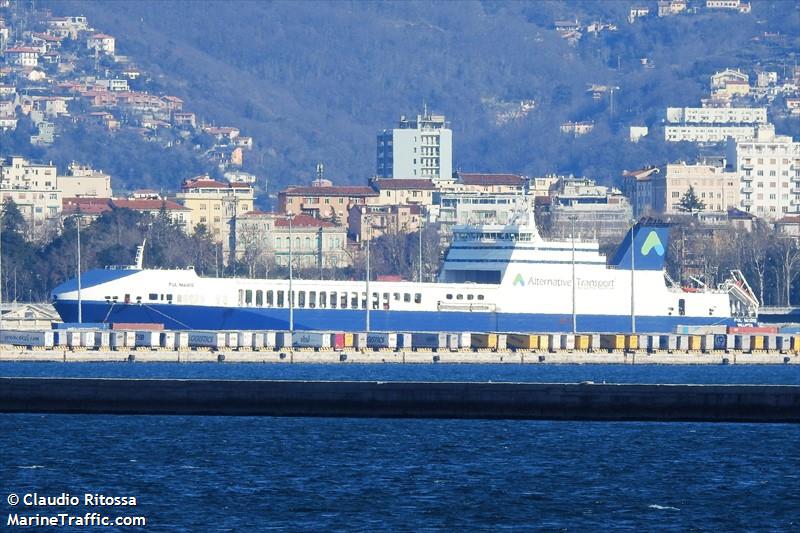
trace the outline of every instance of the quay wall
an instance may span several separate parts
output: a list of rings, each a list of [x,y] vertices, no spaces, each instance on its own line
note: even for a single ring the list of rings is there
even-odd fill
[[[0,347],[0,361],[29,362],[167,362],[190,363],[202,362],[300,364],[304,363],[347,364],[604,364],[712,365],[731,364],[769,365],[800,364],[800,357],[797,353],[720,351],[709,353],[689,351],[660,352],[632,351],[520,351],[459,351],[391,350],[370,351],[350,350],[245,350],[225,349],[221,350],[111,349],[68,349],[64,348],[42,349],[31,349],[19,347]]]
[[[698,421],[725,422],[800,422],[800,386],[746,385],[645,385],[538,383],[397,382],[206,380],[182,380],[70,378],[0,378],[0,412],[95,414],[230,415],[357,417],[465,418],[506,419]]]

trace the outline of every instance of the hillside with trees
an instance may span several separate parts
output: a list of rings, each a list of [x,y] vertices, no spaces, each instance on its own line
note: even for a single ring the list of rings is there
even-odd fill
[[[83,13],[95,27],[118,37],[118,50],[147,71],[151,83],[183,98],[205,121],[220,125],[233,124],[255,138],[256,146],[245,162],[245,169],[269,180],[271,189],[312,180],[315,163],[324,161],[329,177],[340,183],[363,183],[375,171],[375,133],[393,126],[401,114],[417,114],[425,104],[450,119],[454,132],[455,167],[474,171],[512,171],[535,175],[553,172],[590,176],[605,182],[616,180],[623,170],[697,155],[694,146],[664,143],[661,125],[665,107],[696,105],[707,90],[709,75],[728,66],[749,70],[759,66],[781,71],[794,65],[799,44],[800,13],[795,2],[754,2],[752,14],[701,11],[687,15],[626,21],[631,1],[611,1],[506,3],[502,2],[205,2],[196,4],[179,1],[95,2],[72,0],[41,3],[55,14]],[[573,46],[555,30],[555,22],[563,19],[614,24],[616,31],[586,32]],[[560,133],[561,122],[595,121],[594,131],[578,138]],[[635,145],[627,141],[629,124],[650,125],[651,134]],[[596,99],[588,89],[593,84],[619,88]],[[511,113],[522,100],[535,102],[528,113]]]

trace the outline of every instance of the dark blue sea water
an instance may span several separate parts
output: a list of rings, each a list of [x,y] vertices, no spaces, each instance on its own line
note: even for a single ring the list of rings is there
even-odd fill
[[[339,419],[52,415],[0,415],[0,531],[6,526],[9,493],[82,494],[86,492],[136,496],[136,509],[101,508],[102,514],[147,516],[147,531],[300,531],[535,530],[596,531],[611,530],[800,531],[800,427],[795,425]],[[780,367],[463,366],[380,366],[178,365],[128,364],[105,365],[0,363],[0,375],[200,377],[309,379],[476,379],[546,381],[799,383],[800,376],[794,367]],[[45,509],[22,508],[21,514],[44,513]],[[74,514],[97,510],[79,506]]]

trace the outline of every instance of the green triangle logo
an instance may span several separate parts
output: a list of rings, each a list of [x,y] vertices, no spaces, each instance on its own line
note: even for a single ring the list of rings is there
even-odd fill
[[[513,284],[513,286],[519,286],[524,287],[525,285],[524,279],[521,274],[518,273],[515,278]]]
[[[641,248],[642,255],[647,256],[653,250],[655,250],[656,254],[660,256],[664,255],[665,251],[664,247],[655,231],[651,230],[646,238],[644,243]]]

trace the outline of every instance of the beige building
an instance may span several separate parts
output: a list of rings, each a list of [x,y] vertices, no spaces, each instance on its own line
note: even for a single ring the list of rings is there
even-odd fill
[[[234,247],[235,236],[234,231],[236,218],[253,210],[254,194],[253,188],[247,184],[218,182],[206,176],[200,176],[184,181],[181,192],[177,193],[177,199],[187,208],[191,210],[187,222],[193,232],[199,224],[206,227],[209,234],[214,242],[221,243],[226,257]]]
[[[741,188],[741,209],[757,216],[772,219],[781,218],[787,213],[800,213],[800,142],[795,142],[792,137],[776,135],[773,127],[766,126],[760,128],[754,141],[737,143],[735,147],[736,168]]]
[[[57,231],[62,207],[62,195],[57,186],[56,166],[50,164],[44,165],[33,163],[20,156],[12,156],[0,160],[0,195],[3,202],[7,199],[11,199],[16,203],[29,227],[29,236],[34,240],[40,240]]]
[[[375,204],[379,196],[378,192],[369,186],[337,186],[322,184],[318,186],[290,187],[278,194],[279,211],[284,214],[288,213],[308,215],[312,217],[337,222],[344,224],[347,219],[350,208],[355,205]]]
[[[348,219],[348,236],[358,243],[388,234],[403,234],[416,232],[419,228],[422,212],[421,205],[384,205],[376,206],[358,205],[351,208]]]
[[[668,164],[661,168],[659,173],[654,175],[654,212],[672,214],[683,213],[679,208],[680,200],[692,186],[699,201],[704,202],[706,211],[726,211],[730,208],[736,208],[739,204],[739,181],[736,173],[726,171],[724,160],[702,161],[694,164],[678,163]]]
[[[287,266],[289,257],[289,240],[291,235],[293,264],[297,268],[338,268],[349,266],[351,262],[347,249],[346,229],[330,222],[303,215],[293,216],[290,230],[288,218],[284,214],[253,211],[239,216],[236,220],[236,256],[251,263],[276,264],[280,266]]]
[[[68,176],[57,176],[57,186],[62,192],[63,198],[93,197],[100,198],[112,198],[111,178],[108,174],[95,170],[88,166],[72,162],[69,166]]]
[[[399,179],[374,179],[372,182],[373,187],[378,191],[379,195],[372,203],[382,205],[389,205],[412,204],[428,206],[432,204],[433,200],[433,194],[437,189],[432,179],[415,179],[411,178]]]

